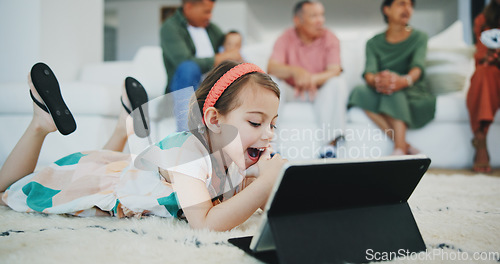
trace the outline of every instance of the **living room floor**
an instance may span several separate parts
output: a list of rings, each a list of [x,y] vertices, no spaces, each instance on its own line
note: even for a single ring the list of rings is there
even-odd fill
[[[473,176],[479,174],[475,172],[474,172],[470,169],[447,169],[435,168],[432,168],[428,169],[428,172],[432,174],[437,174],[454,175],[458,174],[462,175],[466,175]],[[486,174],[482,174],[482,175],[496,177],[500,177],[500,168],[493,168],[491,173]]]

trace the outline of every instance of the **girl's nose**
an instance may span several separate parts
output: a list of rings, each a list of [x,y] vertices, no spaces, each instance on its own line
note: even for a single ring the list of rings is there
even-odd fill
[[[274,134],[274,132],[271,127],[266,127],[268,128],[265,128],[262,134],[262,137],[260,137],[264,140],[271,140],[273,138]]]

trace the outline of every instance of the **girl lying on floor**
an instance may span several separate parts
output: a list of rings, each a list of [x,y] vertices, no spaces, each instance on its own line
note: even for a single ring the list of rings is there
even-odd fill
[[[147,130],[141,130],[137,124],[147,124],[147,116],[130,114],[131,110],[140,108],[148,99],[144,88],[134,78],[128,78],[122,93],[123,108],[112,136],[102,150],[82,152],[71,154],[38,171],[34,171],[44,139],[50,133],[58,130],[63,134],[68,134],[76,130],[76,124],[60,93],[59,86],[53,73],[47,65],[41,63],[34,66],[28,79],[34,106],[33,119],[0,170],[0,185],[1,203],[21,212],[36,212],[85,216],[110,215],[121,217],[156,215],[164,217],[185,217],[192,228],[205,228],[222,231],[231,229],[244,222],[259,208],[264,208],[279,171],[286,161],[277,154],[271,158],[270,141],[274,134],[279,102],[279,90],[271,78],[255,65],[249,63],[239,64],[227,61],[212,70],[195,93],[196,100],[192,105],[189,121],[191,132],[174,133],[143,151],[138,156],[122,152],[129,136],[134,133],[142,137],[148,136]],[[260,175],[249,180],[244,172],[255,163]],[[202,109],[202,113],[196,113],[196,109]],[[155,170],[145,170],[152,166]],[[130,120],[134,126],[128,125]]]

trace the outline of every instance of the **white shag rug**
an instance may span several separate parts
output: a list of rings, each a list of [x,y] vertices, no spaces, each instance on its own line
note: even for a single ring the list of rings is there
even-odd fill
[[[255,234],[260,216],[258,212],[246,222],[233,230],[226,232],[213,232],[205,230],[191,230],[185,222],[172,219],[153,217],[142,219],[118,219],[109,217],[93,218],[83,218],[53,215],[18,213],[0,205],[0,263],[170,263],[261,263],[227,242],[227,238],[251,235]],[[500,263],[500,178],[488,176],[440,175],[426,174],[411,197],[409,202],[423,238],[427,246],[428,250],[417,255],[411,255],[407,258],[390,261],[390,263]]]

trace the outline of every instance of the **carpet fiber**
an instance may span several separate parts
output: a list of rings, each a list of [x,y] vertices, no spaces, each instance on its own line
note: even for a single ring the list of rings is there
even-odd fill
[[[53,215],[18,213],[0,205],[0,263],[192,263],[260,263],[227,242],[228,238],[255,234],[260,217],[259,213],[254,214],[248,221],[233,230],[226,232],[213,232],[205,230],[191,230],[185,222],[172,219],[153,217],[142,219],[117,219],[109,217],[93,218],[83,218]],[[391,261],[391,263],[454,263],[462,259],[464,263],[500,263],[500,181],[499,177],[432,174],[425,175],[410,199],[409,203],[428,249],[426,252]],[[384,260],[384,255],[379,255],[375,260]]]

